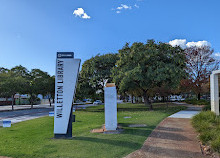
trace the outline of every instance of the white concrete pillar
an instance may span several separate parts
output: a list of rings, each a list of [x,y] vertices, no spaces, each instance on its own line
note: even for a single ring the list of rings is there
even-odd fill
[[[210,77],[210,89],[211,93],[210,91],[211,97],[211,111],[215,112],[217,116],[218,114],[219,116],[219,93],[218,78],[218,73],[212,73]]]
[[[105,125],[106,131],[112,130],[116,130],[117,128],[117,94],[115,84],[106,84],[106,87],[104,88],[105,110]]]

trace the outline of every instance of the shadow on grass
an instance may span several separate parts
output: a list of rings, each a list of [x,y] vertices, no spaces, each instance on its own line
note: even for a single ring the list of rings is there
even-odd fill
[[[126,128],[123,132],[123,134],[127,134],[137,136],[143,136],[148,137],[152,132],[154,128],[153,127],[151,128],[145,128],[139,129],[141,128],[137,129],[139,128]]]
[[[117,108],[117,111],[120,112],[133,112],[146,111],[150,111],[148,107],[143,104],[119,104]],[[172,104],[167,107],[166,103],[162,103],[160,104],[156,103],[158,104],[153,105],[153,111],[177,111],[185,109],[185,107],[184,106],[180,106],[172,105]],[[93,107],[89,107],[86,109],[81,109],[78,111],[91,112],[104,112],[104,107],[102,104],[101,106]]]
[[[76,137],[72,140],[78,140],[82,141],[93,142],[102,144],[106,144],[116,146],[130,148],[130,149],[139,148],[142,146],[142,142],[138,143],[133,142],[128,140],[128,141],[115,140],[109,139],[91,138],[93,137]]]
[[[97,143],[106,144],[117,146],[129,148],[134,149],[139,149],[142,145],[143,142],[137,143],[130,141],[129,140],[125,141],[113,139],[104,139],[89,137],[76,137],[72,140],[77,140],[84,141],[93,142]],[[139,128],[140,127],[132,128],[131,128],[127,126],[131,124],[126,123],[122,123],[119,125],[123,126],[124,130],[121,134],[122,135],[128,135],[126,134],[137,136],[143,136],[147,138],[151,133],[155,127],[156,126],[151,126]]]

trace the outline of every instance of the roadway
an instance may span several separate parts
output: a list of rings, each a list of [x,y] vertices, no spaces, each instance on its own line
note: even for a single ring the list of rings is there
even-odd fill
[[[2,121],[5,120],[11,120],[12,124],[28,120],[34,119],[45,116],[48,116],[50,111],[54,111],[54,105],[52,104],[51,108],[48,103],[47,105],[34,105],[34,107],[35,108],[31,109],[31,105],[15,105],[14,107],[14,111],[10,110],[12,109],[11,106],[0,106],[0,126],[2,126]],[[84,105],[75,105],[73,106],[77,109],[84,109],[91,106],[95,106],[97,105],[90,104],[86,104]]]

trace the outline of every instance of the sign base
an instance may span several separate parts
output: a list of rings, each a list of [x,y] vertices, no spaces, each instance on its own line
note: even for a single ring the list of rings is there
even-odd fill
[[[57,139],[63,139],[72,138],[72,121],[73,123],[72,118],[73,120],[72,115],[72,111],[71,109],[70,118],[69,116],[69,121],[68,125],[67,132],[66,134],[54,134],[54,138]]]

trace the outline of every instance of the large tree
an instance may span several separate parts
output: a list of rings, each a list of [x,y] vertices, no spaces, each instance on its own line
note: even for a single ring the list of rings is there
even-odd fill
[[[41,94],[44,96],[48,95],[50,97],[49,100],[51,106],[51,99],[54,99],[55,87],[55,77],[53,76],[51,77],[48,73],[43,71],[39,69],[33,69],[29,71],[24,67],[20,65],[14,67],[10,70],[2,67],[0,67],[0,95],[4,97],[14,96],[16,93],[25,94],[29,94],[30,98],[31,108],[33,108],[33,104],[35,99],[37,99],[37,94]],[[13,101],[12,104],[14,104]]]
[[[76,96],[76,98],[81,99],[88,97],[95,99],[103,99],[104,90],[103,89],[106,82],[111,82],[112,80],[111,74],[111,70],[115,65],[116,62],[118,58],[117,54],[107,54],[103,55],[97,55],[88,60],[83,63],[81,72],[80,72],[77,89]]]
[[[163,43],[156,44],[153,40],[148,40],[146,44],[142,43],[133,43],[130,47],[128,43],[119,51],[119,59],[116,64],[112,72],[112,76],[118,87],[120,92],[122,93],[126,92],[132,94],[140,94],[144,99],[145,104],[150,106],[150,109],[153,109],[152,105],[149,100],[150,95],[152,95],[153,89],[156,87],[160,87],[163,85],[169,85],[169,87],[176,87],[179,83],[182,78],[185,74],[184,68],[185,66],[185,57],[183,51],[180,47],[173,47],[167,44]]]
[[[188,88],[193,90],[193,91],[197,96],[198,100],[199,100],[204,88],[203,88],[209,81],[210,74],[215,70],[218,69],[219,62],[217,61],[213,58],[213,52],[215,51],[208,46],[197,47],[195,45],[194,47],[190,47],[185,49],[185,53],[187,61],[186,60],[187,65],[187,69],[186,69],[189,76],[188,77],[188,78],[182,81],[182,87],[188,87]]]
[[[29,81],[27,92],[30,96],[31,108],[33,108],[33,104],[35,100],[36,99],[38,94],[43,94],[41,95],[45,96],[49,93],[51,84],[50,85],[51,80],[50,77],[47,72],[45,72],[39,69],[32,69],[30,73],[29,72],[29,77],[28,81]]]
[[[27,68],[24,67],[20,65],[18,66],[13,67],[10,71],[14,73],[16,76],[20,76],[26,78],[30,77],[29,76],[29,72],[30,73],[27,69]]]
[[[24,87],[26,86],[27,82],[28,81],[24,78],[20,76],[16,75],[17,74],[11,71],[8,72],[0,73],[0,95],[4,97],[8,97],[10,96],[12,100],[12,110],[14,110],[14,97],[16,93],[18,93],[22,92]]]
[[[0,73],[6,73],[10,71],[9,69],[2,67],[0,67]]]

